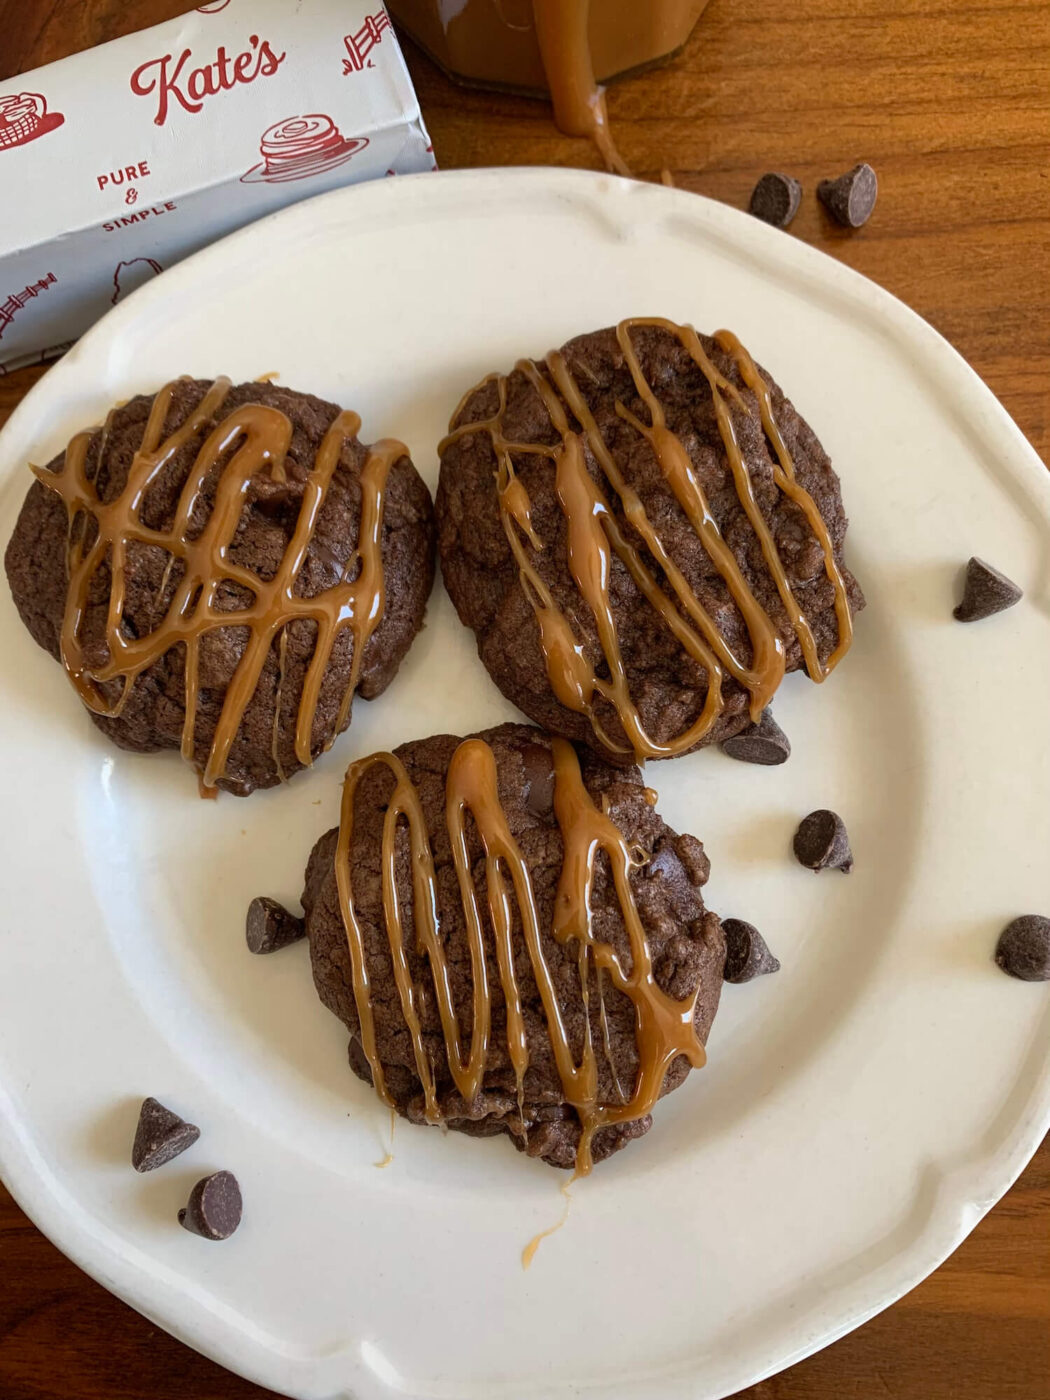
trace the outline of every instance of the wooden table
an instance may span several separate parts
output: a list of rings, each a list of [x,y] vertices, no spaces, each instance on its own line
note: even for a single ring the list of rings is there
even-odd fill
[[[681,186],[742,206],[763,170],[782,169],[802,178],[808,194],[791,232],[870,275],[932,321],[986,378],[1046,461],[1050,459],[1050,3],[1045,0],[715,0],[676,64],[611,89],[609,106],[623,154],[638,174],[651,177],[668,166]],[[1050,1395],[1050,1139],[1010,1193],[938,1273],[877,1319],[807,1362],[742,1394],[757,1400],[1047,1400]],[[0,1187],[0,1397],[4,1400],[261,1400],[267,1393],[230,1375],[158,1331],[77,1270],[40,1235]],[[543,107],[528,100],[461,92],[411,48],[407,55],[443,167],[501,164],[593,165],[590,148],[555,132]],[[0,0],[0,79],[182,12],[188,0]],[[829,226],[812,195],[817,181],[864,158],[878,169],[882,190],[873,222],[854,235]],[[43,371],[34,368],[0,378],[0,424]]]

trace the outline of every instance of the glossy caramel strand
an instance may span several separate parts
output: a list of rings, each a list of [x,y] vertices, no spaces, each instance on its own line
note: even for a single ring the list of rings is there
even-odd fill
[[[381,842],[383,915],[402,1016],[409,1032],[428,1122],[441,1122],[436,1079],[420,1025],[418,998],[405,951],[407,943],[426,957],[441,1024],[446,1063],[456,1088],[469,1104],[481,1091],[491,1044],[492,994],[486,967],[485,925],[472,872],[465,821],[469,813],[484,850],[487,915],[506,1013],[507,1050],[517,1081],[520,1108],[529,1049],[512,945],[513,907],[517,907],[524,945],[536,983],[565,1102],[575,1108],[581,1127],[576,1170],[581,1176],[591,1170],[593,1137],[600,1129],[638,1119],[651,1112],[673,1060],[683,1054],[697,1068],[706,1057],[693,1025],[698,992],[681,1001],[668,996],[656,983],[649,946],[630,884],[630,873],[645,859],[586,790],[575,749],[564,740],[554,737],[554,811],[565,851],[555,899],[552,934],[562,945],[576,945],[585,1038],[580,1053],[574,1051],[542,943],[540,921],[528,866],[500,804],[495,753],[482,739],[466,739],[456,749],[447,772],[445,816],[465,922],[474,985],[469,1043],[465,1044],[452,999],[448,962],[439,929],[438,893],[433,858],[420,797],[402,761],[392,752],[379,753],[351,764],[345,779],[335,860],[338,892],[348,945],[361,1040],[379,1098],[392,1105],[377,1047],[364,933],[354,904],[350,858],[356,791],[364,775],[377,764],[388,768],[395,785],[386,807]],[[605,1054],[610,1057],[602,987],[605,980],[633,1003],[639,1066],[631,1092],[617,1080],[618,1102],[602,1103],[588,999],[592,968],[599,991]],[[630,948],[630,965],[594,932],[590,895],[600,854],[606,855]],[[396,883],[397,838],[404,828],[412,873],[412,912],[409,932]]]
[[[316,624],[316,639],[297,708],[294,751],[299,764],[312,763],[313,731],[323,678],[340,634],[349,631],[353,644],[351,673],[328,745],[346,722],[360,674],[365,645],[383,617],[385,600],[381,545],[384,496],[389,470],[408,451],[402,443],[386,439],[370,448],[360,475],[361,505],[358,546],[338,584],[311,598],[297,595],[296,585],[345,444],[355,439],[361,425],[357,413],[341,411],[327,430],[305,484],[296,524],[275,576],[269,581],[235,563],[230,554],[252,477],[266,470],[273,482],[282,482],[293,428],[287,416],[274,407],[252,402],[235,408],[216,423],[231,387],[230,379],[218,378],[180,426],[165,437],[164,428],[178,381],[167,384],[155,397],[123,490],[112,501],[104,502],[87,466],[93,431],[73,436],[58,472],[33,467],[38,480],[64,500],[69,520],[67,555],[68,590],[61,632],[61,658],[66,672],[85,705],[100,716],[119,717],[139,676],[173,646],[184,648],[185,716],[181,747],[183,757],[192,763],[199,701],[199,660],[202,638],[215,629],[234,627],[248,632],[244,650],[227,688],[202,776],[202,789],[212,789],[225,775],[229,754],[274,642],[278,641],[279,676],[272,748],[279,777],[285,776],[277,755],[279,714],[285,671],[285,628],[298,618]],[[159,547],[168,555],[155,606],[161,608],[177,563],[182,574],[158,623],[141,637],[132,636],[124,626],[128,550],[131,545]],[[152,483],[185,445],[206,433],[181,490],[172,527],[160,531],[142,523],[142,505]],[[105,631],[105,660],[88,662],[81,635],[95,575],[108,564],[110,580]],[[223,462],[205,528],[191,537],[190,524],[210,475]],[[252,602],[231,610],[216,605],[224,583],[249,592]],[[100,467],[112,416],[105,423],[96,460]],[[85,544],[88,519],[98,527],[90,545]],[[122,687],[114,700],[104,692],[114,681]]]
[[[663,477],[718,572],[747,629],[751,655],[746,658],[733,650],[669,553],[635,490],[623,475],[563,354],[551,351],[542,369],[531,360],[519,360],[514,370],[525,376],[541,399],[560,442],[554,446],[508,441],[504,429],[509,377],[491,374],[461,401],[440,451],[466,434],[487,433],[496,459],[496,484],[503,527],[537,623],[549,681],[559,703],[586,717],[605,748],[643,760],[684,754],[708,734],[724,709],[722,684],[727,674],[748,691],[751,720],[759,719],[785,675],[785,649],[774,620],[754,594],[716,520],[683,440],[670,428],[657,392],[645,377],[630,332],[647,326],[674,335],[706,379],[736,492],[798,641],[809,676],[821,683],[852,644],[852,621],[847,592],[827,525],[813,499],[797,479],[791,455],[775,417],[769,389],[746,349],[728,330],[717,333],[716,344],[732,358],[756,405],[764,435],[772,446],[774,485],[799,509],[822,550],[826,575],[834,589],[839,641],[826,662],[821,661],[811,627],[794,594],[741,449],[733,414],[753,415],[751,403],[712,361],[694,329],[662,318],[632,318],[618,324],[615,335],[649,422],[618,401],[615,412],[650,446]],[[648,733],[632,697],[609,592],[614,557],[627,569],[640,592],[687,654],[707,675],[707,692],[701,714],[680,734],[661,742]],[[553,469],[555,493],[566,523],[568,564],[571,577],[594,622],[602,666],[587,651],[536,565],[545,544],[533,528],[529,495],[515,468],[515,458],[530,454],[548,458]],[[484,385],[495,385],[498,405],[490,418],[454,426],[467,401]],[[596,711],[596,699],[613,706],[628,742],[627,747],[609,737]],[[619,524],[613,499],[646,551],[632,545]],[[601,470],[606,490],[590,474],[585,449]],[[645,553],[659,566],[662,583],[647,563]]]

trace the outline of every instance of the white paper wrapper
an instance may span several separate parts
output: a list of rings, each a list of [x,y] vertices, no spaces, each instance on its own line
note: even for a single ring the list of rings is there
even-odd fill
[[[432,148],[393,28],[379,0],[212,0],[180,18],[0,83],[0,372],[59,353],[112,305],[178,259],[246,223],[287,204],[348,183],[435,168]]]

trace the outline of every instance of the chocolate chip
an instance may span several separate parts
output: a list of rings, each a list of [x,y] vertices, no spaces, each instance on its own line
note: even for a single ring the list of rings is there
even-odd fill
[[[675,851],[672,843],[661,839],[661,844],[656,847],[644,868],[643,874],[646,879],[662,878],[671,875],[681,867],[681,862]]]
[[[722,741],[721,746],[723,752],[735,760],[767,766],[774,766],[784,763],[790,755],[791,747],[789,740],[773,717],[771,710],[767,709],[763,713],[758,724],[752,724],[736,735]]]
[[[1026,915],[1014,919],[1003,931],[998,941],[995,956],[996,963],[1003,971],[1016,978],[1027,981],[1050,981],[1050,919],[1036,915]]]
[[[249,950],[255,954],[267,954],[281,949],[302,938],[305,933],[305,921],[292,914],[276,900],[268,897],[256,897],[249,906],[246,922],[246,939]]]
[[[242,1221],[242,1197],[236,1177],[230,1171],[220,1171],[197,1182],[192,1191],[187,1206],[178,1212],[179,1223],[190,1232],[210,1240],[224,1240],[232,1236]]]
[[[152,1097],[147,1097],[142,1104],[131,1156],[133,1168],[139,1172],[146,1172],[165,1165],[190,1147],[199,1139],[200,1131],[198,1127],[184,1120]]]
[[[761,220],[777,227],[786,228],[797,214],[803,192],[800,182],[789,176],[778,172],[769,172],[760,178],[752,193],[748,211]]]
[[[1022,590],[1003,574],[979,558],[972,556],[967,565],[962,600],[954,610],[954,616],[958,621],[969,622],[991,616],[1015,605],[1023,596]]]
[[[781,963],[770,951],[762,936],[756,928],[746,921],[732,918],[721,921],[726,941],[726,959],[723,980],[736,984],[747,982],[758,976],[773,973],[780,969]]]
[[[858,228],[870,218],[876,203],[878,188],[877,176],[870,165],[862,162],[845,174],[833,180],[823,180],[818,185],[817,191],[818,197],[834,220],[845,227]]]
[[[549,815],[553,812],[554,770],[553,757],[551,749],[539,743],[528,743],[522,751],[526,790],[525,803],[527,810],[538,818]]]
[[[853,867],[853,859],[845,826],[841,818],[835,812],[821,808],[811,813],[802,820],[795,834],[793,842],[794,853],[801,864],[816,872],[827,868],[849,873]]]

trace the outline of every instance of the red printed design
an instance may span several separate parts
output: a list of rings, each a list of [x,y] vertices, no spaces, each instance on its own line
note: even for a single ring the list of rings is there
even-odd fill
[[[273,125],[262,135],[259,150],[264,159],[240,177],[243,183],[280,183],[312,177],[337,167],[369,144],[367,138],[344,138],[331,118],[323,114],[309,114],[288,118]]]
[[[21,93],[0,96],[0,150],[23,145],[44,135],[62,125],[65,117],[57,112],[48,113],[45,99],[41,94]]]
[[[197,8],[198,12],[204,14],[215,14],[224,10],[230,4],[230,0],[210,0],[210,3],[201,4]]]
[[[113,305],[154,276],[163,271],[161,264],[151,257],[140,257],[118,263],[113,276],[114,291],[111,300]]]
[[[359,31],[344,37],[344,43],[349,57],[343,60],[343,74],[347,75],[375,65],[369,57],[370,52],[381,42],[383,31],[390,28],[389,16],[382,10],[376,14],[367,17]]]
[[[0,339],[18,312],[32,299],[58,281],[55,273],[49,273],[39,281],[25,287],[22,291],[8,296],[0,305]]]

